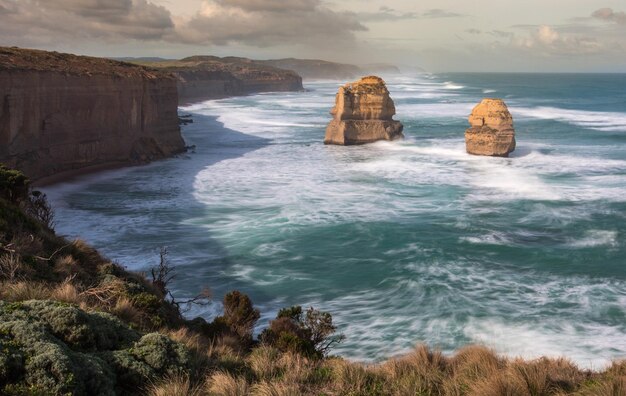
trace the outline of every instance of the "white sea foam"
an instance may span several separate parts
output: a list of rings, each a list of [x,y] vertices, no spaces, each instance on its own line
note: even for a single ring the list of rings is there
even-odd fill
[[[568,245],[575,248],[583,248],[604,246],[609,247],[618,247],[618,231],[602,230],[588,230],[585,235],[585,236],[579,239],[571,241]]]
[[[449,81],[444,83],[446,84],[444,85],[446,89],[457,90],[459,90],[465,88],[465,86],[456,84],[452,82]]]
[[[207,151],[174,162],[180,168],[136,171],[122,177],[99,181],[100,187],[69,188],[55,196],[55,202],[70,196],[58,217],[71,220],[59,230],[99,230],[83,235],[122,262],[144,270],[158,258],[152,250],[138,252],[132,245],[172,244],[172,260],[186,267],[178,296],[192,295],[187,281],[214,281],[217,288],[249,287],[266,323],[278,308],[290,304],[310,305],[332,312],[342,331],[350,336],[337,352],[356,359],[376,360],[407,351],[420,340],[449,352],[468,342],[484,342],[509,355],[567,355],[583,366],[599,368],[611,359],[625,355],[623,313],[626,286],[621,278],[603,278],[604,263],[581,265],[573,255],[571,268],[557,276],[562,269],[561,257],[554,259],[555,253],[588,255],[592,248],[615,255],[623,250],[621,229],[596,222],[598,218],[626,219],[620,204],[626,201],[626,161],[619,146],[575,144],[566,137],[523,133],[532,116],[514,112],[518,109],[539,109],[521,97],[511,103],[520,136],[516,152],[509,159],[467,155],[462,135],[467,116],[475,104],[477,90],[449,89],[455,83],[438,80],[398,78],[388,81],[401,120],[405,121],[407,140],[352,147],[324,146],[321,142],[339,82],[306,82],[310,92],[269,94],[219,100],[187,107],[182,110],[216,118],[239,134],[204,125],[201,117],[192,125],[196,134],[186,135]],[[250,147],[240,147],[241,133],[258,137]],[[210,317],[221,309],[218,303],[208,311],[196,311]],[[560,121],[580,123],[568,112]],[[620,126],[613,119],[594,128]],[[545,262],[535,263],[533,257],[547,257]],[[222,155],[235,147],[237,155]],[[520,260],[519,249],[529,254]]]
[[[617,131],[622,132],[626,131],[626,113],[573,110],[551,107],[511,107],[510,110],[514,117],[520,116],[565,122],[587,128],[602,131]]]
[[[618,350],[626,352],[626,343],[622,330],[610,327],[568,322],[555,322],[548,325],[544,323],[524,323],[520,324],[506,323],[500,320],[494,319],[474,318],[464,328],[465,335],[473,342],[486,345],[508,355],[532,359],[544,356],[557,358],[565,357],[574,361],[581,367],[590,369],[599,370],[603,369],[612,362],[613,356],[605,353],[609,350]]]

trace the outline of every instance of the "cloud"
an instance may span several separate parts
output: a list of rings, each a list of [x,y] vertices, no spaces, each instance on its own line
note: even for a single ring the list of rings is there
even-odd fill
[[[333,11],[323,6],[320,0],[213,0],[203,2],[200,11],[188,21],[177,24],[176,36],[173,40],[191,44],[207,44],[226,45],[230,43],[238,43],[257,46],[267,46],[289,44],[319,44],[327,46],[338,46],[354,41],[354,32],[368,30],[359,21],[354,13]]]
[[[2,44],[21,45],[48,45],[63,42],[68,43],[85,42],[94,38],[106,41],[121,42],[127,40],[134,40],[204,45],[227,45],[231,43],[259,46],[269,46],[287,44],[322,44],[332,48],[354,42],[354,32],[368,30],[358,20],[356,14],[347,12],[336,12],[324,6],[321,0],[217,0],[203,1],[199,11],[190,18],[174,17],[167,9],[148,0],[0,0],[0,40]]]
[[[416,12],[401,12],[387,6],[381,6],[377,12],[361,12],[356,14],[359,20],[365,22],[374,22],[391,21],[417,19],[430,19],[445,18],[464,17],[465,15],[455,13],[439,9],[431,9],[420,13]]]
[[[511,44],[518,48],[532,51],[532,52],[544,55],[585,55],[598,53],[607,49],[599,42],[595,38],[577,35],[564,35],[560,33],[552,27],[547,25],[542,25],[535,28],[528,36],[524,37],[513,35],[511,38]]]
[[[626,12],[616,12],[609,8],[602,8],[593,12],[591,16],[594,18],[607,21],[616,23],[622,25],[626,25]]]
[[[465,15],[460,14],[443,10],[441,9],[430,9],[423,13],[421,17],[428,18],[434,18],[432,19],[441,18],[447,18],[464,17]]]
[[[516,35],[512,32],[510,32],[498,30],[493,30],[487,33],[491,35],[500,38],[512,38]]]
[[[414,12],[400,12],[392,8],[385,6],[381,6],[377,12],[361,12],[356,14],[360,21],[369,21],[373,22],[384,21],[392,21],[408,19],[415,19],[420,18],[418,14]]]
[[[143,40],[150,39],[157,40],[163,38],[173,30],[174,25],[169,11],[161,6],[156,5],[144,0],[0,0],[0,35],[3,39],[34,43],[67,41],[74,42],[78,37],[87,38],[100,38],[108,40],[134,39]]]
[[[283,0],[215,0],[216,3],[224,7],[234,7],[249,11],[289,12],[296,11],[314,11],[316,7],[320,4],[319,1],[311,0],[291,0],[287,1]]]
[[[481,30],[473,28],[469,28],[471,29],[466,29],[465,32],[469,34],[478,35],[484,33]]]

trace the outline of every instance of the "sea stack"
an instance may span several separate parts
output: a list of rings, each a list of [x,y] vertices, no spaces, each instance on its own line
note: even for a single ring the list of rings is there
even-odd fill
[[[384,81],[380,78],[375,76],[362,77],[358,82],[349,83],[339,88],[336,98],[336,103],[330,113],[334,118],[327,127],[324,144],[353,145],[369,143],[381,140],[392,140],[404,137],[402,133],[403,127],[402,123],[391,118],[395,115],[395,105],[389,94]]]
[[[471,127],[465,131],[466,149],[469,154],[490,156],[507,157],[516,148],[515,134],[512,117],[504,101],[500,99],[483,99],[472,111],[469,117],[469,122]]]

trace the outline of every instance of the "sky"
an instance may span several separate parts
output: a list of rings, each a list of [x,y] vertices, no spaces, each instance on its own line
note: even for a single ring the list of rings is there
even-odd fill
[[[43,49],[97,56],[181,58],[192,55],[242,56],[259,59],[294,57],[322,59],[353,64],[388,63],[407,69],[419,68],[431,72],[454,71],[499,72],[626,72],[626,0],[330,0],[0,0],[0,45]]]

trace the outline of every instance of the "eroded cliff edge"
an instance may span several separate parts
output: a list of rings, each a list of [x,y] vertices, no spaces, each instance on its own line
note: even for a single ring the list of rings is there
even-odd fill
[[[171,74],[135,65],[104,59],[35,50],[0,47],[0,162],[21,170],[36,180],[93,169],[146,162],[167,157],[184,151],[185,145],[180,132],[178,113],[177,81]]]
[[[187,104],[199,101],[266,92],[297,91],[303,91],[302,78],[296,72],[275,67],[251,59],[236,57],[192,56],[181,60],[153,62],[139,62],[141,64],[172,73],[178,80],[178,91],[180,104]]]

